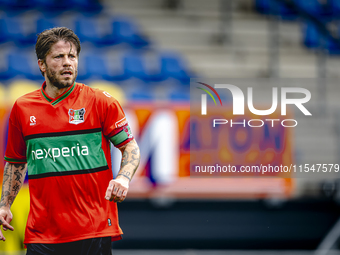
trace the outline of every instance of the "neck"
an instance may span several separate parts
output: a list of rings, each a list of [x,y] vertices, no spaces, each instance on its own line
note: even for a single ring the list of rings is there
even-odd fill
[[[48,79],[46,79],[46,84],[45,91],[47,95],[51,98],[56,98],[64,93],[69,87],[63,88],[60,89],[52,85]]]

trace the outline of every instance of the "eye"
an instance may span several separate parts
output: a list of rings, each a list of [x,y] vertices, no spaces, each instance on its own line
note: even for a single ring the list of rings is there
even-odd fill
[[[71,60],[72,59],[76,58],[75,55],[70,55]]]
[[[59,54],[58,56],[54,57],[58,59],[58,58],[62,58],[61,57]]]

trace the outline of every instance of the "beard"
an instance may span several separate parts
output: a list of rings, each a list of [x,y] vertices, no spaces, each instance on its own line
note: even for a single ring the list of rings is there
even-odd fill
[[[59,78],[58,80],[57,76],[57,72],[52,70],[50,70],[46,65],[46,75],[51,84],[59,89],[67,88],[73,85],[76,79],[77,75],[77,70],[74,70],[73,73],[73,80],[71,77],[65,80],[64,78],[63,80]],[[61,76],[62,78],[62,75]]]

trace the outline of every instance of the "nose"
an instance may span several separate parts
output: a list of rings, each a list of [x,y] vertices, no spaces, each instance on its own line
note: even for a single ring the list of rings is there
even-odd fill
[[[71,62],[69,57],[67,56],[64,57],[63,66],[66,67],[67,67],[71,65]]]

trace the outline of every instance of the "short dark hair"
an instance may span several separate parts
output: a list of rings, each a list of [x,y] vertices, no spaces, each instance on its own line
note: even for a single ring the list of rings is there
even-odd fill
[[[81,50],[80,42],[78,37],[71,29],[64,27],[56,27],[46,30],[45,30],[39,34],[38,35],[37,41],[35,47],[36,54],[38,59],[45,61],[46,57],[48,54],[52,46],[59,41],[64,41],[72,43],[76,46],[77,51],[77,55],[78,57]]]

